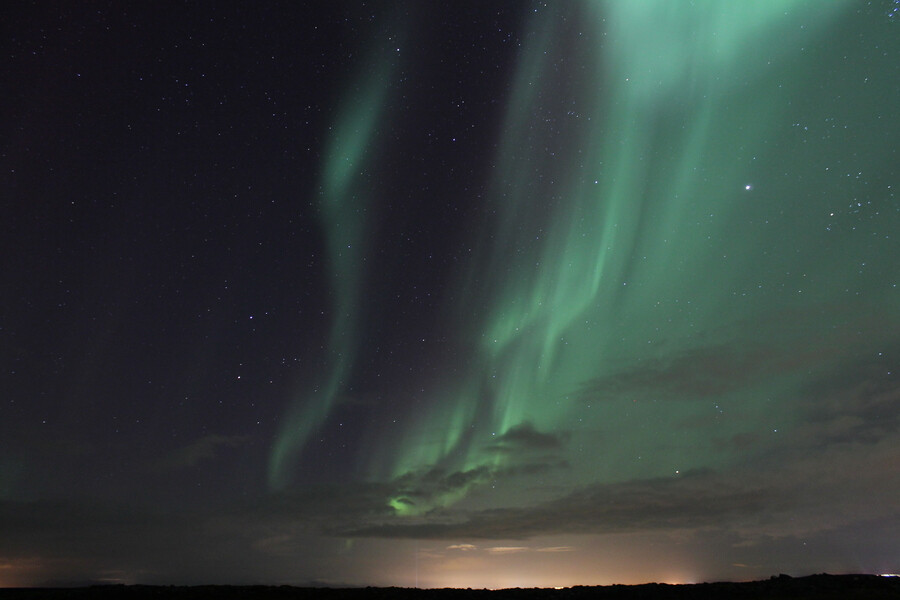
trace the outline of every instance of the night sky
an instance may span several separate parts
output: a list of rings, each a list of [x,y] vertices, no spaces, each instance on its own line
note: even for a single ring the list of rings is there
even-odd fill
[[[101,582],[498,587],[752,579],[783,573],[900,572],[900,1],[829,0],[439,1],[324,1],[279,3],[19,2],[2,9],[0,71],[0,587]]]

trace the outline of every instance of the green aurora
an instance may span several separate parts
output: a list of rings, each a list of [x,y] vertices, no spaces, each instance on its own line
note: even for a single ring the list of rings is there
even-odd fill
[[[307,402],[293,405],[284,419],[283,432],[275,443],[270,468],[270,482],[277,487],[283,487],[288,480],[291,458],[324,421],[352,366],[357,354],[357,335],[362,297],[361,283],[367,247],[371,242],[367,239],[366,222],[370,203],[364,175],[367,159],[367,149],[376,142],[376,126],[385,115],[390,69],[387,65],[378,65],[362,74],[363,79],[354,90],[352,105],[341,112],[339,121],[334,128],[334,138],[327,152],[328,162],[324,171],[319,208],[326,241],[329,260],[334,274],[330,281],[334,288],[336,318],[333,323],[328,341],[329,373],[325,382],[311,392]]]
[[[0,324],[0,588],[126,584],[338,587],[513,588],[766,579],[776,573],[900,573],[900,46],[900,0],[333,0],[279,3],[102,3],[15,3],[4,14],[2,86],[3,272]]]
[[[576,2],[538,5],[531,16],[507,98],[481,220],[469,228],[471,256],[458,271],[443,312],[466,356],[448,359],[444,377],[404,416],[403,427],[358,451],[358,468],[369,482],[386,482],[393,491],[383,499],[399,515],[418,515],[455,504],[476,508],[525,503],[509,482],[539,471],[542,484],[613,482],[740,466],[782,444],[811,416],[810,404],[792,400],[851,357],[874,356],[887,345],[896,322],[899,213],[889,181],[880,178],[896,160],[890,106],[858,110],[893,94],[895,81],[852,71],[853,40],[831,37],[851,10],[849,2],[647,2]],[[365,253],[376,237],[367,182],[378,175],[379,145],[387,145],[396,57],[377,49],[339,111],[322,170],[320,220],[328,243],[334,304],[326,383],[300,388],[285,418],[270,459],[270,484],[277,489],[305,483],[292,474],[297,462],[348,387],[359,353],[365,298]],[[722,450],[734,440],[746,440],[740,451]]]

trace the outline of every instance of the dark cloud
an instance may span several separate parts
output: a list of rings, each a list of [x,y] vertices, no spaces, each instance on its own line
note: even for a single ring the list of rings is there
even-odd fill
[[[314,578],[314,566],[323,547],[333,552],[344,542],[323,538],[319,533],[340,522],[355,523],[387,517],[389,510],[381,503],[385,490],[361,485],[310,489],[300,492],[258,497],[238,505],[233,503],[194,511],[130,507],[86,500],[73,500],[18,502],[0,501],[0,555],[7,564],[27,566],[29,585],[60,583],[85,585],[96,582],[201,584],[213,582],[241,584],[280,581],[299,560],[311,569],[304,577]],[[295,579],[289,583],[302,584],[307,580]],[[112,570],[121,574],[111,579]],[[54,573],[47,579],[44,573]]]
[[[90,502],[64,501],[0,502],[0,555],[15,560],[32,557],[41,565],[54,564],[59,574],[61,560],[75,573],[97,580],[102,579],[101,566],[132,571],[170,570],[174,564],[197,565],[198,561],[194,554],[199,547],[209,546],[213,555],[227,547],[233,550],[236,540],[222,538],[205,529],[196,515],[173,515]]]
[[[482,465],[468,470],[448,471],[440,467],[419,471],[411,471],[379,487],[383,494],[382,505],[386,506],[389,502],[402,504],[419,514],[443,505],[476,487],[500,480],[529,477],[566,468],[570,465],[566,460],[556,457],[539,456],[532,460],[524,460],[497,467]],[[555,436],[540,433],[531,429],[526,435],[529,444],[536,448],[549,447],[557,444]]]
[[[738,467],[688,472],[676,476],[593,484],[528,506],[498,505],[490,509],[455,509],[447,507],[471,490],[505,478],[532,477],[566,468],[564,436],[542,432],[526,421],[497,436],[496,447],[513,449],[532,457],[497,467],[485,466],[457,470],[438,468],[410,472],[390,481],[306,485],[234,504],[173,512],[74,501],[0,502],[0,554],[16,564],[38,556],[37,565],[54,565],[54,572],[80,574],[101,582],[114,570],[141,581],[153,581],[154,573],[166,573],[166,581],[221,580],[220,565],[228,565],[235,582],[252,581],[270,565],[312,556],[318,544],[340,544],[347,539],[439,539],[454,543],[479,540],[520,540],[558,535],[667,533],[680,531],[739,547],[745,562],[765,553],[754,548],[787,547],[801,539],[827,539],[828,535],[848,537],[856,523],[880,523],[898,519],[893,498],[900,494],[900,482],[890,477],[900,446],[900,396],[894,347],[889,347],[825,371],[797,391],[798,421],[770,440],[761,432],[736,433],[720,439],[717,446],[742,452],[747,459]],[[241,437],[208,435],[169,455],[169,468],[196,466],[248,441]],[[391,503],[410,507],[412,516],[401,516]],[[657,381],[678,381],[675,375],[658,377]],[[501,548],[520,547],[516,542],[497,545]]]
[[[524,539],[542,535],[573,533],[604,533],[694,527],[720,523],[739,515],[756,514],[776,504],[772,491],[758,486],[742,486],[712,472],[703,471],[675,477],[588,486],[571,494],[531,507],[494,509],[478,512],[453,523],[389,523],[343,532],[350,537],[381,537],[459,539]]]
[[[767,384],[774,379],[831,367],[841,370],[843,365],[857,362],[862,354],[885,348],[896,348],[896,318],[882,313],[869,315],[848,314],[843,307],[821,306],[800,313],[789,311],[757,321],[740,321],[703,337],[708,343],[683,350],[675,350],[633,360],[622,360],[617,367],[583,384],[577,395],[585,401],[598,402],[618,400],[693,400],[717,397]],[[810,314],[835,322],[834,328],[827,331],[812,328]],[[865,338],[859,336],[860,329],[879,333]],[[886,352],[882,352],[882,363],[886,362]]]
[[[491,479],[493,475],[492,469],[486,466],[482,466],[464,471],[448,472],[441,468],[435,468],[419,472],[409,472],[393,481],[390,485],[395,489],[394,493],[402,502],[417,506],[430,506],[437,500],[446,495],[464,491],[473,486]]]
[[[235,514],[252,514],[252,521],[270,524],[290,523],[295,530],[318,532],[328,529],[335,522],[356,523],[387,517],[393,514],[388,501],[397,495],[397,487],[389,483],[372,483],[357,482],[342,484],[322,484],[301,486],[262,498],[251,506],[235,508]]]
[[[204,462],[212,460],[224,450],[230,448],[237,448],[249,442],[251,438],[245,435],[227,436],[216,434],[210,434],[199,438],[190,444],[173,451],[156,465],[162,469],[174,469],[193,468]]]
[[[874,442],[885,437],[897,434],[900,429],[900,342],[889,346],[867,352],[867,355],[848,362],[809,383],[802,392],[801,403],[805,418],[802,430],[810,438],[807,443],[817,445],[848,443]]]
[[[865,517],[869,519],[894,512],[892,499],[900,492],[900,482],[886,475],[896,459],[900,441],[894,436],[869,445],[859,444],[850,451],[842,446],[815,453],[790,441],[759,462],[750,461],[744,466],[721,471],[701,470],[667,477],[588,485],[574,492],[533,506],[500,508],[462,513],[442,512],[439,521],[422,520],[413,522],[391,519],[363,527],[343,530],[341,534],[350,537],[425,538],[456,540],[494,539],[517,540],[558,534],[602,534],[656,531],[719,529],[735,532],[749,539],[768,536],[803,535],[837,526]],[[855,485],[846,486],[849,477]]]
[[[501,435],[496,437],[494,442],[486,448],[489,452],[508,453],[528,451],[553,451],[562,449],[565,435],[559,434],[555,435],[538,431],[531,422],[525,421],[510,428]]]
[[[676,398],[693,399],[719,395],[744,388],[769,359],[762,351],[738,351],[728,346],[711,346],[691,350],[674,355],[644,360],[607,375],[588,381],[578,393],[584,400],[601,401],[624,399],[636,401],[641,400]]]

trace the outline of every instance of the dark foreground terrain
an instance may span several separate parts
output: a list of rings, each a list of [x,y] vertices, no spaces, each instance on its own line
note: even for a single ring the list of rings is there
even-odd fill
[[[784,575],[761,581],[737,583],[724,582],[680,585],[658,584],[576,587],[559,590],[547,589],[518,589],[496,590],[385,588],[301,588],[286,586],[105,586],[73,588],[34,588],[0,589],[0,599],[21,600],[39,599],[60,600],[100,599],[179,599],[188,600],[223,599],[372,600],[524,600],[548,598],[553,600],[702,599],[768,600],[781,599],[854,600],[900,599],[900,577],[884,577],[872,575],[821,575],[794,578]]]

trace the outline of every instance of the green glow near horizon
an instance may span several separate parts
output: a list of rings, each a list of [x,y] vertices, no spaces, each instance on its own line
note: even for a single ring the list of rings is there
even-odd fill
[[[853,311],[852,303],[834,308],[833,297],[856,270],[861,251],[854,237],[826,234],[827,206],[801,209],[790,200],[830,183],[797,184],[781,164],[791,152],[771,153],[771,138],[783,129],[792,100],[809,93],[810,81],[790,75],[804,68],[822,73],[817,57],[803,53],[848,5],[844,2],[696,2],[692,4],[651,1],[559,3],[535,12],[510,92],[487,199],[493,221],[478,224],[473,269],[458,274],[456,301],[446,311],[471,355],[408,420],[404,429],[365,452],[363,470],[372,480],[393,480],[434,469],[470,473],[479,468],[500,469],[511,459],[485,450],[491,440],[528,421],[541,431],[572,434],[568,455],[574,479],[582,483],[670,473],[679,465],[715,466],[732,458],[710,450],[710,439],[688,436],[674,424],[702,418],[711,404],[666,398],[649,402],[588,402],[578,397],[585,384],[623,369],[666,361],[727,342],[749,354],[765,344],[795,345],[815,328],[798,318],[788,332],[771,315],[796,310],[833,311],[837,323]],[[365,202],[354,178],[386,103],[383,70],[344,109],[325,171],[323,220],[335,271],[343,274],[336,290],[339,319],[331,338],[331,379],[316,398],[299,401],[288,416],[272,457],[272,484],[289,481],[290,460],[326,417],[342,380],[352,371],[358,327],[353,306],[360,292],[359,256],[344,245],[364,238],[362,213]],[[767,380],[720,392],[714,398],[740,417],[721,424],[717,436],[741,433],[745,423],[794,418],[788,405],[768,400],[786,397],[800,382],[792,373],[774,373]],[[460,500],[483,480],[408,503],[401,494],[386,501],[398,515],[416,515]],[[795,169],[812,178],[812,161],[800,155]],[[888,291],[872,291],[868,301],[880,302]]]

